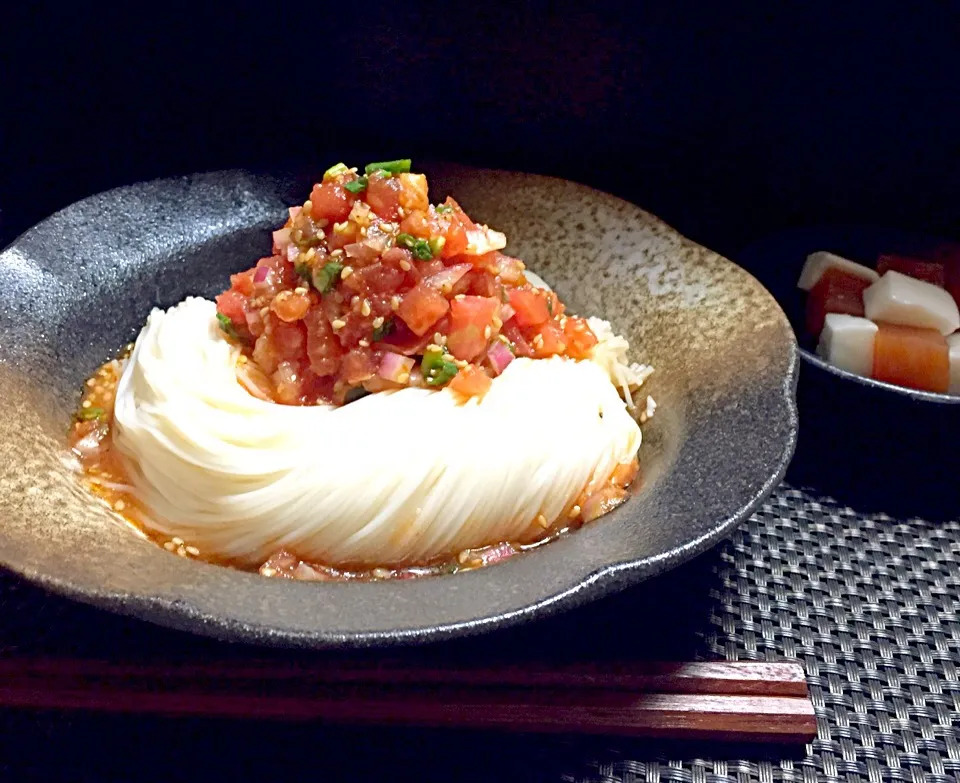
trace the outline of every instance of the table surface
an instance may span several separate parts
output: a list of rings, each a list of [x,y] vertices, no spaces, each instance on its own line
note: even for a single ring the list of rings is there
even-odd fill
[[[556,781],[842,781],[958,780],[960,770],[960,522],[863,513],[810,491],[783,484],[755,515],[715,550],[676,570],[619,595],[554,619],[482,637],[404,651],[417,660],[654,659],[798,660],[804,665],[818,720],[818,739],[796,752],[766,748],[650,744],[614,739],[503,736],[468,732],[338,728],[189,719],[135,718],[11,711],[0,715],[0,771],[20,779],[126,781],[134,764],[141,780],[167,780],[206,770],[242,780],[308,772],[329,779]],[[221,644],[110,615],[45,594],[8,576],[0,579],[0,655],[40,653],[116,659],[286,656],[290,653]],[[325,654],[296,654],[322,661]]]

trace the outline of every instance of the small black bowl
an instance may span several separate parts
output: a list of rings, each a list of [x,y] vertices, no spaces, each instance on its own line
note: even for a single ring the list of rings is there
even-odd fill
[[[832,366],[815,353],[816,341],[804,332],[805,293],[796,286],[806,255],[816,251],[828,251],[872,267],[881,254],[921,255],[947,240],[892,228],[862,225],[821,225],[794,229],[763,237],[733,255],[734,260],[752,272],[778,300],[797,333],[801,359],[798,403],[802,428],[790,477],[856,503],[890,511],[941,514],[960,507],[953,486],[955,479],[954,456],[960,433],[960,397],[910,389],[856,375]]]

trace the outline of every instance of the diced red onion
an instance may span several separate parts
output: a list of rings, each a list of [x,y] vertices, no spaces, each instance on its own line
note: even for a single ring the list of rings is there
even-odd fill
[[[291,242],[286,249],[286,255],[288,262],[295,263],[299,254],[299,250],[295,244]]]
[[[478,552],[484,565],[490,565],[499,562],[517,554],[517,550],[509,543],[505,542],[495,546],[487,548]]]
[[[348,244],[343,248],[347,257],[360,264],[366,264],[371,263],[379,257],[380,251],[370,244],[365,242]]]
[[[294,220],[298,217],[302,210],[302,206],[292,206],[294,207],[289,207],[288,211],[290,219]]]
[[[468,272],[473,268],[473,264],[458,264],[449,267],[438,273],[426,278],[424,282],[432,287],[442,291],[447,292]]]
[[[273,239],[273,244],[276,252],[281,254],[285,252],[290,244],[291,240],[291,231],[289,227],[285,227],[274,231],[272,235]]]
[[[514,316],[516,312],[514,308],[508,303],[502,305],[500,313],[500,318],[504,323],[510,320]]]
[[[386,353],[382,358],[378,372],[379,376],[387,380],[397,383],[403,383],[409,379],[409,375],[414,365],[414,360],[395,353]]]
[[[256,283],[262,283],[266,281],[268,277],[270,269],[266,266],[258,266],[255,272],[253,281],[256,285]]]
[[[497,375],[500,375],[515,357],[506,344],[497,339],[488,351],[487,355],[492,368]]]

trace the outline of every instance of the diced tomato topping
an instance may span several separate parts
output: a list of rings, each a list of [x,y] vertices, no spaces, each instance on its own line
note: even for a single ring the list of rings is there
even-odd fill
[[[236,291],[244,296],[248,296],[253,293],[254,288],[253,279],[255,270],[246,270],[248,271],[236,274],[230,276],[232,288]]]
[[[344,356],[342,362],[342,374],[347,383],[355,385],[371,378],[376,374],[377,366],[369,349],[355,348]]]
[[[345,221],[349,215],[356,197],[337,182],[328,182],[320,184],[316,184],[311,192],[310,201],[312,206],[311,215],[314,220],[326,220],[332,223]]]
[[[945,269],[944,264],[938,262],[896,255],[880,255],[877,264],[877,271],[881,276],[888,271],[893,270],[905,275],[936,285],[942,288],[946,287]]]
[[[551,317],[547,304],[547,300],[541,291],[532,287],[513,289],[509,291],[509,300],[516,313],[515,317],[520,327],[531,327],[546,323]]]
[[[873,377],[878,380],[915,389],[944,393],[948,391],[950,378],[949,351],[946,339],[936,330],[880,323],[874,343]]]
[[[342,353],[341,346],[334,333],[322,310],[315,308],[310,310],[304,319],[307,337],[307,355],[311,369],[319,377],[334,375],[339,370]]]
[[[565,308],[556,294],[526,284],[523,262],[497,251],[468,256],[468,232],[490,233],[476,224],[453,198],[431,207],[426,176],[405,171],[402,160],[366,176],[362,185],[354,170],[335,166],[311,190],[309,210],[291,207],[288,221],[273,233],[274,254],[259,260],[253,268],[232,276],[230,289],[217,297],[218,312],[230,321],[224,328],[238,341],[251,363],[241,380],[254,395],[286,404],[311,404],[324,399],[342,405],[360,385],[369,391],[382,390],[384,384],[426,385],[422,364],[429,344],[438,341],[448,354],[445,371],[429,370],[431,387],[448,382],[459,395],[472,396],[486,392],[491,377],[502,372],[515,355],[529,358],[565,355],[575,359],[588,358],[597,340],[583,319],[565,316]],[[467,364],[454,375],[448,359]],[[391,362],[404,371],[390,377]]]
[[[590,357],[593,349],[596,345],[598,340],[585,319],[574,317],[567,317],[564,327],[564,338],[567,348],[566,353],[573,358],[580,359],[586,359]]]
[[[397,311],[399,316],[416,335],[423,336],[449,310],[450,305],[446,298],[438,291],[422,281],[404,295]]]
[[[532,338],[531,343],[536,358],[544,358],[564,352],[565,346],[563,332],[558,323],[551,320],[537,327],[537,332]]]
[[[371,208],[380,218],[390,221],[398,221],[400,217],[400,198],[403,187],[399,178],[391,176],[382,172],[375,172],[369,176],[364,198]]]
[[[450,329],[447,339],[448,351],[457,358],[466,361],[471,361],[485,350],[493,334],[493,320],[500,308],[500,303],[497,299],[473,296],[465,296],[460,299],[454,299],[450,306]]]
[[[246,313],[246,299],[244,295],[237,290],[231,289],[221,294],[216,297],[217,308],[218,312],[230,319],[235,326],[246,326],[245,311]]]
[[[464,397],[482,396],[488,391],[492,384],[492,379],[483,371],[473,365],[467,365],[450,381],[449,386],[451,390]]]
[[[822,330],[827,313],[837,313],[858,316],[864,316],[863,291],[871,284],[869,280],[847,273],[837,267],[826,270],[818,282],[809,293],[807,301],[806,326],[809,333],[814,336],[818,336]]]

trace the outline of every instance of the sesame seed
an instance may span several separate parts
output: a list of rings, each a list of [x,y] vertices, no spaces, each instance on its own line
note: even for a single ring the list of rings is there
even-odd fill
[[[399,263],[400,268],[405,271],[410,271],[412,267],[410,263],[406,259],[402,259]]]
[[[430,343],[426,348],[427,351],[432,352],[440,352],[441,350],[440,346],[434,343]]]
[[[172,541],[168,541],[163,544],[165,550],[173,552],[172,551],[176,548]]]
[[[505,344],[509,345],[509,341],[508,338],[503,335],[498,335],[498,339]]]
[[[369,316],[371,312],[371,308],[370,304],[368,300],[364,299],[361,306],[361,314],[364,316]]]
[[[370,342],[366,339],[362,339],[358,341],[359,346],[364,347],[368,347],[370,346]]]
[[[311,247],[306,252],[304,255],[304,260],[308,263],[312,262],[315,258],[317,254],[315,248]]]
[[[303,207],[303,211],[308,212],[308,213],[312,211],[312,201],[308,199],[304,202]]]
[[[454,299],[458,301],[461,300],[462,300],[466,297],[465,296],[464,294],[459,294],[454,297]]]
[[[433,336],[433,342],[438,345],[443,345],[443,335],[439,332],[435,332]]]
[[[454,363],[459,369],[462,369],[468,366],[469,362],[468,362],[464,360],[455,360]]]
[[[400,297],[396,295],[391,297],[391,308],[394,312],[399,308],[401,301]]]
[[[275,568],[270,567],[266,567],[266,566],[261,569],[260,573],[262,576],[269,577],[273,576],[277,573]]]
[[[398,215],[402,218],[406,217],[406,211],[403,207],[399,207],[398,210]]]
[[[499,329],[501,328],[503,324],[502,320],[498,317],[495,316],[493,319],[493,324],[494,328]]]
[[[374,328],[380,328],[384,322],[384,317],[379,316],[373,320],[372,324]]]
[[[485,339],[489,339],[490,338],[492,333],[491,326],[486,326],[484,330],[484,335]]]
[[[294,292],[297,294],[303,295],[307,293],[307,288],[301,286],[294,289]]]
[[[578,517],[581,513],[581,507],[576,504],[572,506],[567,516],[571,519]]]
[[[538,348],[542,348],[544,343],[542,335],[538,334],[533,338],[533,342],[534,346]]]
[[[95,386],[95,382],[93,378],[86,380],[86,385],[91,388]]]
[[[117,512],[123,511],[126,505],[123,500],[117,500],[113,506],[114,510],[119,511]]]
[[[93,405],[92,404],[90,400],[85,400],[81,403],[81,407],[87,409],[85,408],[89,408]]]
[[[193,556],[199,556],[200,551],[197,547],[190,545],[185,547],[187,553]]]
[[[184,546],[180,545],[177,549],[177,555],[181,557],[186,557],[186,550]]]
[[[349,277],[353,274],[353,268],[350,266],[344,266],[341,272],[341,279],[345,279]]]
[[[336,249],[330,253],[331,258],[332,257],[339,257],[344,255],[344,251],[341,249]]]
[[[346,322],[341,319],[336,319],[330,324],[335,331],[343,328],[346,326]]]
[[[184,543],[183,539],[177,536],[173,536],[171,540],[174,545],[179,546],[183,545]]]
[[[455,357],[451,354],[447,353],[443,353],[443,360],[448,362],[452,362],[455,361]]]
[[[463,551],[458,554],[458,560],[460,564],[466,564],[470,558],[471,554],[468,549]]]
[[[547,519],[543,514],[539,514],[536,519],[538,525],[545,529],[550,526]]]

